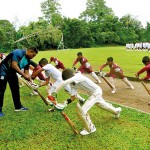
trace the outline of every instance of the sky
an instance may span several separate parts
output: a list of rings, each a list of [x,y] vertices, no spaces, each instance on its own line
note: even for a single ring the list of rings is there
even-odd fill
[[[30,21],[35,21],[40,17],[42,16],[41,7],[40,8],[40,3],[46,1],[44,0],[0,0],[0,20],[4,19],[17,23],[17,26],[24,25],[28,23]],[[149,23],[150,21],[150,17],[149,0],[105,0],[108,7],[112,8],[114,14],[120,18],[125,15],[127,14],[131,14],[132,16],[133,17],[142,22],[142,24],[145,28],[147,20]],[[58,0],[61,5],[61,14],[64,16],[71,18],[77,18],[80,14],[82,12],[86,9],[86,0]]]

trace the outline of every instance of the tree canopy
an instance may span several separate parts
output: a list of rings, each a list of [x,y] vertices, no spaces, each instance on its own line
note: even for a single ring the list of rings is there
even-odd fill
[[[150,39],[150,23],[147,23],[146,29],[143,27],[140,21],[139,21],[131,15],[127,14],[121,18],[117,18],[111,8],[107,7],[104,0],[87,0],[86,6],[86,10],[81,13],[79,18],[74,19],[68,18],[64,16],[60,13],[61,6],[58,0],[46,0],[41,3],[41,10],[43,14],[43,17],[39,17],[38,21],[34,22],[30,22],[27,26],[20,26],[17,32],[15,28],[15,25],[11,23],[7,20],[0,20],[0,41],[1,39],[0,48],[1,51],[7,51],[16,48],[24,48],[30,46],[37,46],[40,50],[51,49],[56,49],[61,39],[62,34],[63,32],[64,46],[70,48],[89,47],[93,47],[110,44],[124,45],[127,43],[144,42],[148,42]]]

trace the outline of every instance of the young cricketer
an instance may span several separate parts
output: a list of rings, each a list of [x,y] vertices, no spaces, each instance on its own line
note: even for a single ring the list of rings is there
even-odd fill
[[[45,82],[40,83],[39,86],[40,87],[48,84],[50,85],[49,86],[48,94],[51,95],[58,86],[63,82],[62,77],[62,72],[53,66],[54,65],[48,64],[48,60],[46,58],[42,58],[39,62],[39,64],[41,67],[42,68],[33,73],[32,78],[34,78],[40,73],[43,71],[45,71]],[[71,93],[71,89],[69,85],[65,85],[65,87],[64,87],[67,92],[70,93]],[[84,97],[83,99],[79,94],[76,94],[76,96],[79,100],[80,101],[84,101]],[[52,78],[56,81],[52,84],[51,83],[49,84],[49,82],[50,82],[50,78]],[[50,102],[49,99],[48,102]]]
[[[82,108],[78,102],[77,105],[77,111],[81,120],[82,120],[85,126],[85,129],[79,133],[82,135],[87,135],[91,133],[96,131],[96,127],[95,126],[92,122],[88,113],[88,112],[95,104],[99,107],[112,113],[116,115],[117,119],[119,117],[121,110],[121,108],[120,107],[116,108],[110,104],[105,101],[102,97],[102,89],[96,84],[93,81],[79,73],[75,74],[73,72],[71,69],[64,69],[62,73],[62,78],[64,81],[55,89],[55,93],[58,93],[59,90],[66,85],[68,85],[69,84],[71,88],[71,97],[64,102],[64,107],[68,104],[75,100],[75,95],[76,95],[78,90],[83,90],[89,94],[89,97],[83,105]]]
[[[140,79],[143,80],[149,80],[150,78],[150,60],[149,56],[144,56],[142,59],[142,61],[145,66],[136,73],[136,76],[139,77],[142,73],[146,72],[148,74],[143,78]]]
[[[84,57],[83,56],[82,52],[78,52],[77,54],[77,58],[76,59],[73,63],[73,69],[77,63],[78,62],[80,62],[81,66],[78,68],[78,72],[83,73],[85,72],[90,74],[97,82],[97,83],[101,83],[100,79],[98,77],[92,69],[91,65],[90,64],[86,58]]]
[[[55,63],[55,67],[58,69],[63,69],[64,71],[65,67],[64,64],[59,60],[55,57],[50,57],[50,63],[53,62]]]
[[[107,60],[107,62],[100,67],[100,75],[101,73],[103,68],[107,66],[111,67],[110,68],[109,74],[108,72],[106,75],[108,78],[109,76],[109,79],[114,88],[112,92],[113,93],[117,92],[116,91],[115,85],[114,82],[114,78],[116,77],[120,77],[118,78],[122,79],[122,81],[126,83],[131,89],[134,89],[133,85],[132,85],[130,81],[129,83],[129,80],[124,76],[122,68],[115,63],[113,61],[113,57],[108,57]]]

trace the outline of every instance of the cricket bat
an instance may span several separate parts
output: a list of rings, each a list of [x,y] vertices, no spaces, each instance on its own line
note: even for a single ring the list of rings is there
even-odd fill
[[[61,110],[56,108],[59,108],[56,106],[60,104],[58,103],[57,103],[56,99],[52,96],[49,95],[48,97],[49,99],[53,104],[55,108],[53,109],[59,110],[61,113],[62,115],[65,119],[68,124],[71,128],[75,134],[78,134],[78,132],[75,126],[74,125],[74,124],[68,116],[62,111],[60,111]]]
[[[146,85],[144,81],[141,81],[141,82],[145,89],[148,93],[150,96],[150,91]]]
[[[35,89],[37,90],[32,89],[31,85],[30,87],[26,80],[21,77],[18,78],[29,88],[37,92],[38,94],[46,105],[48,105],[48,103],[46,99],[39,91],[40,90]]]
[[[141,82],[143,86],[150,96],[150,91],[146,85],[144,81],[141,80]],[[140,78],[136,75],[136,76],[138,79]]]
[[[68,116],[62,111],[61,113],[62,115],[65,119],[75,134],[78,134],[78,132],[75,126],[74,125],[74,124]]]
[[[109,85],[111,89],[115,89],[114,88],[110,82],[104,77],[102,77],[105,82]]]
[[[48,106],[48,103],[46,99],[39,91],[40,90],[35,90],[41,98],[46,105]]]

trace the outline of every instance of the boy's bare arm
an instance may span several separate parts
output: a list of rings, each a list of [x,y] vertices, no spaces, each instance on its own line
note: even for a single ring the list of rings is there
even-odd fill
[[[138,76],[144,72],[147,71],[147,67],[144,67],[135,74]]]
[[[33,73],[31,77],[33,78],[31,79],[35,79],[38,75],[40,73],[45,70],[42,68]]]
[[[100,66],[100,71],[103,71],[101,70],[109,64],[102,64],[104,65]]]
[[[44,86],[48,84],[49,84],[50,78],[46,78],[45,80],[46,81],[41,83],[40,82],[39,87]]]

